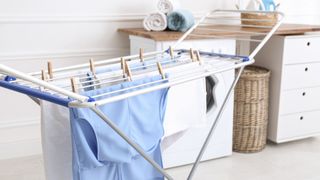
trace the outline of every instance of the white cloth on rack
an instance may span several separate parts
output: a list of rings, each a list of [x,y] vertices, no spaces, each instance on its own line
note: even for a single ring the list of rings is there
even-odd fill
[[[164,31],[167,27],[167,18],[165,14],[160,12],[154,12],[156,13],[151,13],[144,18],[143,22],[143,26],[145,30],[150,31]]]
[[[157,5],[157,9],[161,12],[165,14],[169,13],[175,10],[175,9],[179,9],[181,6],[179,0],[159,0]]]
[[[203,78],[181,84],[171,87],[168,93],[167,106],[167,110],[165,115],[164,124],[164,128],[165,134],[162,143],[162,149],[165,149],[171,145],[183,136],[184,132],[190,128],[195,127],[200,127],[206,124],[206,89],[205,78]],[[196,63],[193,64],[181,65],[171,69],[170,69],[165,72],[171,74],[171,78],[179,77],[179,73],[187,71],[194,70],[200,66]]]
[[[72,180],[72,157],[71,136],[69,114],[69,109],[65,107],[49,102],[45,101],[41,101],[41,125],[42,145],[44,162],[45,174],[46,180]]]
[[[71,134],[70,121],[69,112],[69,108],[46,101],[40,100],[41,114],[41,134],[44,163],[45,174],[46,180],[71,180],[73,176],[72,175],[72,157]],[[70,82],[69,78],[65,78],[54,83],[54,84],[61,87],[70,86]],[[85,75],[87,71],[71,71],[67,73],[61,73],[58,75],[62,76],[67,77],[72,74],[81,74]]]

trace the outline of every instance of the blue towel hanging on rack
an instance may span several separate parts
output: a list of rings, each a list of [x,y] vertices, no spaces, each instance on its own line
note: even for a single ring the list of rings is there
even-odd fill
[[[152,180],[159,179],[163,179],[163,176],[145,160],[126,142],[117,134],[102,120],[88,108],[70,108],[73,150],[73,168],[74,180],[121,180],[144,179]],[[167,89],[160,90],[136,96],[123,100],[107,104],[99,107],[117,126],[145,150],[158,164],[162,166],[160,147],[160,140],[163,135],[163,120],[166,104]],[[160,76],[145,78],[131,82],[126,82],[121,84],[83,93],[87,96],[92,96],[151,82],[162,79]]]

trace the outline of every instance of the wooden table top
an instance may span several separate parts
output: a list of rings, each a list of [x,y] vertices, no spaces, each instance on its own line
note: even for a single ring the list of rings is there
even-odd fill
[[[155,32],[147,31],[142,28],[122,28],[117,30],[118,32],[127,33],[125,34],[133,35],[150,39],[157,41],[172,41],[177,40],[181,37],[183,33],[179,32],[169,31]],[[262,33],[267,31],[263,28],[250,28],[246,27],[234,26],[215,25],[214,28],[219,29],[219,31],[210,31],[203,29],[196,30],[195,33],[200,34],[204,34],[214,36],[219,36],[223,37],[224,36],[228,37],[233,36],[242,36],[249,32],[260,32]],[[298,35],[303,34],[307,32],[311,32],[320,31],[320,26],[313,25],[291,24],[282,24],[275,34],[278,35]],[[205,37],[194,37],[194,36],[187,39],[208,39],[208,37],[204,38]],[[222,30],[231,30],[225,32]]]

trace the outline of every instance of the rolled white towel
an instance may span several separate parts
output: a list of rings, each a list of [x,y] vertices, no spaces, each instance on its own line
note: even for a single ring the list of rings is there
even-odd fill
[[[165,14],[169,13],[175,10],[175,9],[179,9],[181,7],[180,4],[179,0],[159,0],[157,6],[158,10],[161,12]]]
[[[145,17],[144,21],[143,22],[143,26],[145,30],[150,31],[162,31],[166,29],[167,27],[167,18],[165,14],[160,12],[154,12],[156,13],[151,13]]]

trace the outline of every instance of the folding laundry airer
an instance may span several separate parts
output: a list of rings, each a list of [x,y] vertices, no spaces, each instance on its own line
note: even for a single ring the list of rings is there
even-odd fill
[[[117,101],[138,95],[184,83],[225,71],[238,69],[237,74],[227,94],[216,118],[212,125],[207,137],[203,145],[187,179],[191,180],[211,138],[228,100],[245,66],[249,65],[254,63],[254,57],[276,31],[282,23],[284,15],[280,12],[221,10],[214,10],[204,16],[175,43],[172,47],[164,51],[145,53],[141,52],[140,55],[136,55],[117,58],[94,62],[91,59],[90,63],[56,69],[52,69],[50,64],[48,71],[44,71],[27,74],[6,66],[0,64],[0,86],[18,92],[25,94],[33,98],[36,102],[40,99],[52,102],[63,106],[76,108],[85,107],[89,108],[101,118],[155,168],[168,179],[174,179],[144,152],[142,148],[126,136],[98,107],[108,103]],[[139,73],[144,71],[136,69],[140,67],[130,67],[130,62],[142,62],[140,61],[150,62],[151,71],[158,72],[164,77],[157,82],[130,87],[130,91],[123,90],[124,93],[112,92],[105,94],[100,94],[97,101],[97,97],[89,97],[81,95],[77,93],[78,85],[74,77],[82,77],[83,72],[92,72],[94,77],[95,67],[111,66],[110,64],[121,66],[123,73],[119,76],[113,76],[113,83],[120,83],[130,80]],[[247,55],[240,52],[233,54],[220,54],[192,49],[180,49],[181,42],[193,39],[234,39],[240,44],[252,44],[256,45],[252,52]],[[163,59],[168,59],[182,64],[193,63],[198,63],[199,67],[188,71],[181,72],[179,76],[172,78],[164,76],[166,68],[170,68],[170,63],[166,63]],[[268,16],[277,17],[276,21],[273,19],[260,18],[254,19],[241,17],[242,13],[259,15],[261,13],[263,18]],[[110,83],[103,80],[96,82],[95,78],[89,78],[84,81],[89,84],[88,87]],[[70,86],[60,86],[55,82],[71,79]],[[232,63],[222,63],[227,61]],[[110,94],[116,94],[111,97]],[[266,21],[266,25],[262,24]]]

